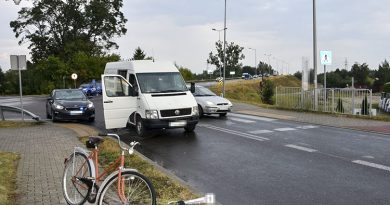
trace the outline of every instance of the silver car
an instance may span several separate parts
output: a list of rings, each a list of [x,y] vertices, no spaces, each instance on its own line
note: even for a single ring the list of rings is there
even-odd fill
[[[219,114],[219,116],[226,116],[228,112],[230,112],[232,108],[232,103],[228,100],[224,98],[218,96],[214,93],[208,89],[202,86],[196,86],[195,89],[195,93],[193,93],[194,96],[198,104],[199,110],[199,115],[202,116],[206,114],[208,115],[211,114]]]

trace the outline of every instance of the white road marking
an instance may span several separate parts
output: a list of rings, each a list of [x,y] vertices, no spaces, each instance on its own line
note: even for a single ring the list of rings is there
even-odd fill
[[[313,149],[300,146],[291,144],[286,144],[288,145],[284,145],[287,147],[303,151],[309,152],[313,153],[311,152],[315,152],[318,150]]]
[[[238,118],[230,117],[229,120],[241,122],[248,123],[255,123],[255,121],[249,120]]]
[[[249,131],[248,133],[254,134],[258,134],[271,133],[275,131],[267,130],[253,130],[255,131]]]
[[[278,128],[273,130],[277,131],[292,131],[297,129],[294,128]]]
[[[370,162],[359,160],[353,160],[355,161],[351,161],[354,163],[367,166],[370,167],[379,169],[387,171],[390,171],[390,167],[388,166],[383,165]]]
[[[320,126],[307,125],[309,126],[301,126],[295,128],[302,129],[310,129],[317,128]]]
[[[270,139],[268,138],[262,137],[245,133],[238,131],[228,129],[220,127],[212,126],[214,125],[203,124],[199,124],[198,126],[207,128],[223,132],[239,136],[247,138],[252,139],[259,141],[265,141]]]
[[[246,115],[234,113],[229,113],[228,116],[231,116],[243,118],[254,120],[267,121],[267,122],[276,121],[276,119],[269,118],[256,116]]]

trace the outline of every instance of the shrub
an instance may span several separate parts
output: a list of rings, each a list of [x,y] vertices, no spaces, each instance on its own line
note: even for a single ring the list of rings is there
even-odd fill
[[[389,82],[385,84],[384,85],[383,92],[390,93],[390,82]]]
[[[260,96],[263,103],[272,104],[273,104],[273,102],[272,98],[274,94],[274,83],[270,80],[266,79],[266,80],[260,84]]]
[[[368,106],[367,95],[366,95],[362,102],[361,114],[364,115],[368,115],[369,113],[368,114],[369,109]]]
[[[339,98],[337,102],[336,112],[343,113],[344,113],[344,111],[343,102],[341,98]]]

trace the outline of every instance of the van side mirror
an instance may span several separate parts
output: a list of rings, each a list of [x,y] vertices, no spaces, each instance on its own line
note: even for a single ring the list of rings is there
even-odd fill
[[[191,82],[191,86],[190,89],[191,93],[195,93],[195,83],[193,82]]]

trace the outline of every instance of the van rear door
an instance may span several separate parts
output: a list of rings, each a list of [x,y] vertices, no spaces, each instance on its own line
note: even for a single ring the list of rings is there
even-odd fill
[[[104,117],[106,129],[122,128],[126,127],[130,114],[136,111],[137,105],[137,97],[131,95],[133,87],[131,85],[126,79],[119,75],[102,75],[102,91],[103,103]]]

